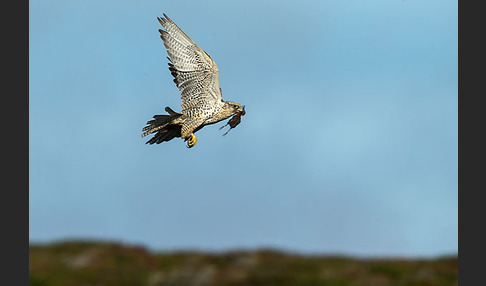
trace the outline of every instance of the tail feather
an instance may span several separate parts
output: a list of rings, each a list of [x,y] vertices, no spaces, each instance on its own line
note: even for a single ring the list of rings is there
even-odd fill
[[[152,120],[147,121],[147,125],[142,130],[142,138],[150,134],[156,133],[150,140],[145,143],[149,144],[159,144],[165,141],[169,141],[176,137],[181,137],[181,125],[177,124],[173,124],[174,120],[183,114],[175,112],[171,109],[166,107],[166,111],[169,112],[169,115],[154,115]]]
[[[181,126],[179,125],[170,125],[168,126],[162,130],[157,132],[151,139],[146,142],[146,144],[159,144],[163,142],[169,141],[176,137],[180,137],[181,131]]]
[[[142,138],[143,137],[158,130],[157,128],[162,128],[166,125],[170,123],[172,119],[170,115],[154,115],[153,118],[155,119],[147,121],[147,126],[146,126],[141,130],[143,131],[147,131],[142,134]]]

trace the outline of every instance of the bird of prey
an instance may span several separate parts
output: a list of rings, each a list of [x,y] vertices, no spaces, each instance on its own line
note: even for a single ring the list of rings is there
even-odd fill
[[[218,67],[212,58],[203,50],[164,13],[162,17],[157,18],[164,29],[159,29],[160,35],[168,54],[169,68],[174,82],[180,91],[182,112],[175,112],[169,107],[165,107],[166,115],[154,115],[152,120],[148,121],[146,126],[142,130],[142,137],[156,133],[146,144],[158,144],[179,137],[187,141],[187,148],[196,146],[197,139],[194,133],[207,125],[213,124],[226,119],[236,114],[240,115],[243,109],[240,103],[222,100],[222,91],[219,86]]]

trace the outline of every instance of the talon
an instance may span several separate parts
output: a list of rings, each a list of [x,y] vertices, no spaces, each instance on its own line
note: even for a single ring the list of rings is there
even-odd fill
[[[187,148],[191,148],[195,146],[197,142],[197,137],[192,133],[191,132],[190,137],[189,137],[185,140],[187,140]]]

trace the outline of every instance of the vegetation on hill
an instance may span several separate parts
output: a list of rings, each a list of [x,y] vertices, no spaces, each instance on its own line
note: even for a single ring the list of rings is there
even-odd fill
[[[29,285],[35,286],[80,285],[145,285],[149,286],[162,285],[266,285],[331,285],[335,286],[346,285],[412,285],[416,286],[447,285],[457,285],[458,277],[458,256],[432,259],[357,259],[348,257],[326,256],[312,256],[292,254],[274,250],[234,251],[217,254],[213,253],[191,252],[152,253],[141,247],[115,243],[70,241],[43,245],[29,245]]]

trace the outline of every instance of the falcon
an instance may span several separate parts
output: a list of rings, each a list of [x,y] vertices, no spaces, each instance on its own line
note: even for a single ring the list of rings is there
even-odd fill
[[[163,29],[159,29],[160,35],[168,54],[169,70],[174,78],[173,80],[180,92],[182,112],[176,112],[169,107],[165,107],[166,114],[153,116],[153,119],[148,121],[142,131],[142,137],[153,134],[153,137],[145,144],[159,144],[179,137],[187,141],[187,147],[191,148],[196,145],[197,137],[193,134],[204,127],[221,121],[233,116],[241,116],[243,109],[240,103],[222,100],[222,91],[219,85],[218,68],[214,60],[203,50],[164,13],[162,17],[157,18]]]

